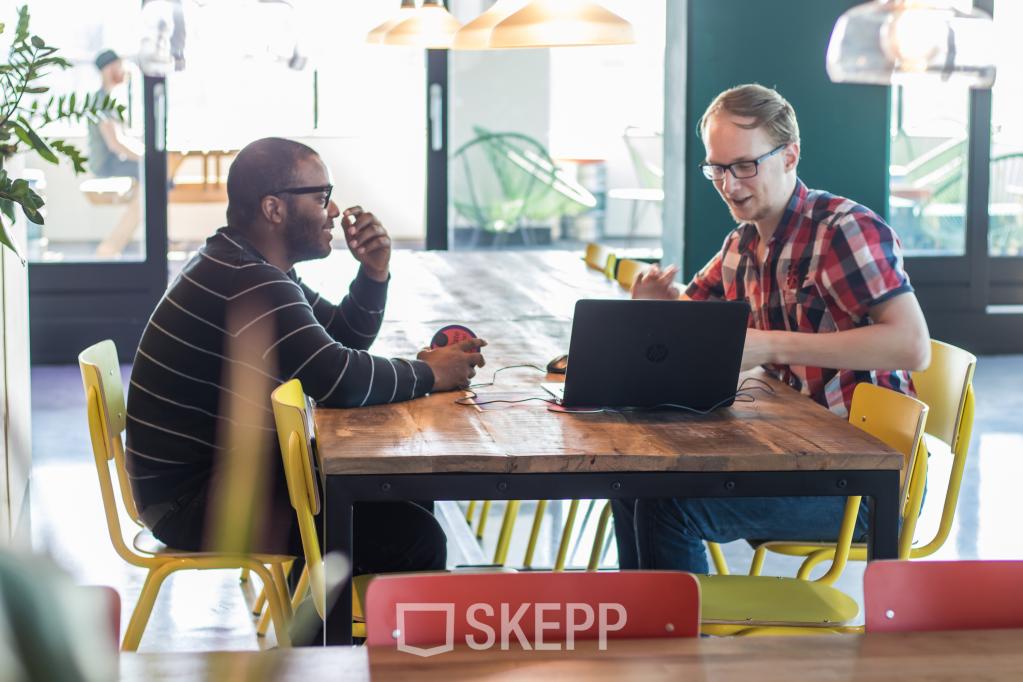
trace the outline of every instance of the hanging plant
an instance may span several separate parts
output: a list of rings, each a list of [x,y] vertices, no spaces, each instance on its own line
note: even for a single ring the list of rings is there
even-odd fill
[[[17,25],[6,63],[0,61],[0,83],[3,99],[0,105],[0,244],[14,251],[24,261],[9,230],[14,221],[17,204],[29,220],[40,225],[45,221],[40,211],[44,202],[25,179],[12,179],[4,167],[6,160],[24,147],[34,152],[47,162],[57,164],[62,156],[70,161],[76,175],[85,172],[88,159],[73,145],[61,140],[48,137],[45,133],[46,125],[57,121],[94,122],[108,118],[123,120],[125,107],[109,96],[90,94],[80,97],[75,94],[44,97],[50,90],[43,83],[49,72],[71,68],[70,62],[57,55],[58,49],[49,45],[40,36],[30,34],[28,6],[19,8]],[[0,22],[0,35],[5,30],[4,24]]]

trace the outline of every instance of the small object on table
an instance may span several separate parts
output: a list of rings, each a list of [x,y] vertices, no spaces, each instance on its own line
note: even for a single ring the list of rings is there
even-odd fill
[[[473,331],[466,327],[461,325],[454,324],[445,326],[436,332],[432,338],[430,348],[435,349],[451,345],[460,343],[466,340],[477,338],[477,336]]]

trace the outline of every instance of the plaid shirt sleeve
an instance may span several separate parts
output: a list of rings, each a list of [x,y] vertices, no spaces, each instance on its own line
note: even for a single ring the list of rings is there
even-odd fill
[[[725,255],[733,245],[732,239],[735,232],[730,232],[726,238],[721,249],[715,255],[693,278],[686,288],[684,294],[688,298],[692,300],[721,300],[725,298],[724,286],[722,272],[722,265]]]
[[[837,305],[857,322],[865,317],[871,307],[902,293],[913,291],[903,263],[902,248],[895,232],[875,214],[866,210],[855,210],[838,216],[831,226],[829,243],[822,253],[821,282]]]

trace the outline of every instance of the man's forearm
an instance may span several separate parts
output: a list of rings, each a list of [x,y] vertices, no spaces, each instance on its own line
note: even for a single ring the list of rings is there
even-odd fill
[[[831,333],[805,333],[778,331],[760,332],[765,338],[765,353],[768,363],[855,370],[922,370],[929,363],[928,340],[917,338],[918,332],[889,324],[874,324],[856,329]]]

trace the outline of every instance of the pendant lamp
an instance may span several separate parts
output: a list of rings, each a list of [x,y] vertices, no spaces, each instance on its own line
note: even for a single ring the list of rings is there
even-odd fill
[[[462,26],[460,22],[448,12],[441,0],[424,0],[422,5],[407,18],[388,31],[383,40],[384,44],[413,46],[431,49],[444,49],[450,47],[455,34]]]
[[[490,40],[493,29],[499,23],[524,6],[529,0],[498,0],[492,7],[470,22],[464,25],[455,36],[452,46],[453,49],[464,50],[485,50],[490,48]]]
[[[631,44],[635,42],[633,27],[628,21],[604,8],[598,3],[585,0],[532,0],[496,25],[491,33],[490,48],[525,48],[571,46]]]
[[[384,38],[389,31],[403,21],[411,16],[411,13],[416,10],[416,4],[415,0],[402,0],[401,5],[395,16],[379,25],[369,32],[367,36],[366,42],[377,44],[383,43]]]
[[[834,26],[827,53],[827,72],[832,81],[883,85],[906,84],[922,80],[960,82],[976,88],[991,88],[996,74],[994,57],[994,28],[991,16],[980,10],[963,11],[956,8],[950,0],[875,0],[854,7],[844,13]]]

